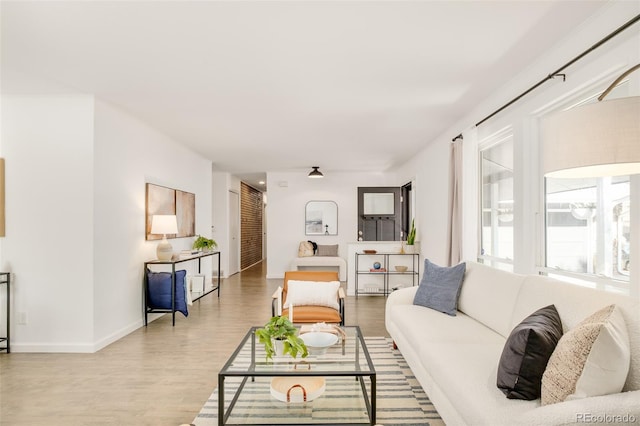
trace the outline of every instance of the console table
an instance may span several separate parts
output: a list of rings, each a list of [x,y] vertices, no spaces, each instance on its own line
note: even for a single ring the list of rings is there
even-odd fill
[[[196,254],[186,257],[174,260],[169,260],[165,261],[159,260],[152,260],[144,263],[144,311],[145,316],[144,321],[146,327],[148,324],[148,313],[172,313],[172,325],[175,326],[175,298],[176,284],[175,280],[176,276],[176,264],[196,260],[198,261],[198,272],[200,275],[201,269],[201,259],[210,256],[217,256],[217,285],[209,290],[204,292],[199,296],[192,299],[192,301],[196,301],[214,291],[218,291],[218,297],[220,297],[220,284],[221,280],[220,271],[220,251],[211,251]],[[171,309],[152,308],[148,306],[149,296],[148,275],[147,270],[150,265],[171,265]]]
[[[10,354],[10,273],[4,272],[0,274],[0,287],[7,285],[6,286],[6,336],[0,336],[0,343],[4,342],[4,346],[0,347],[0,351],[5,351]]]

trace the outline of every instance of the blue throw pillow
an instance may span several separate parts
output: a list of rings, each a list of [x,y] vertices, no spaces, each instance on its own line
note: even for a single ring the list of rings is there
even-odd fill
[[[148,281],[149,303],[149,308],[166,309],[171,309],[171,272],[154,272],[147,270]],[[186,270],[180,270],[175,272],[175,310],[180,312],[187,316],[188,312],[185,297],[185,282]]]
[[[424,264],[424,273],[421,281],[414,298],[413,304],[427,307],[452,316],[456,316],[459,295],[466,268],[466,264],[464,262],[452,267],[443,267],[436,265],[425,259]]]

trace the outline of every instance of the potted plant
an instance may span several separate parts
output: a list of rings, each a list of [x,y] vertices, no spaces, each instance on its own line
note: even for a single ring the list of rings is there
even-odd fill
[[[410,253],[415,253],[415,247],[414,249],[416,235],[415,220],[414,218],[412,221],[410,230],[407,237],[407,252]]]
[[[199,234],[197,238],[193,243],[192,248],[195,249],[204,251],[208,251],[216,247],[217,247],[217,243],[212,239],[209,239],[204,237],[200,235]]]
[[[274,316],[266,323],[264,327],[256,330],[255,333],[261,343],[264,344],[267,360],[271,359],[276,353],[276,341],[282,342],[282,352],[276,355],[281,355],[290,354],[294,359],[300,353],[303,358],[308,356],[308,350],[302,339],[297,336],[297,330],[287,317],[280,316]]]

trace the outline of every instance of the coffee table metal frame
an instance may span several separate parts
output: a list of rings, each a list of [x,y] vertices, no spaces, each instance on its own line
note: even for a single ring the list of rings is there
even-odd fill
[[[277,370],[262,371],[256,369],[257,365],[265,365],[266,362],[256,362],[256,339],[255,332],[259,327],[252,327],[247,333],[218,375],[218,426],[237,424],[228,422],[229,418],[236,403],[248,379],[254,381],[256,377],[268,377],[297,376],[301,377],[316,376],[329,377],[352,376],[360,383],[369,421],[365,423],[342,423],[350,425],[374,425],[376,421],[376,372],[359,326],[349,326],[342,329],[354,329],[356,341],[355,346],[354,370],[348,370],[288,370],[275,371]],[[250,339],[251,359],[249,367],[245,370],[239,370],[235,371],[230,368]],[[225,397],[224,386],[226,377],[242,377],[241,383],[232,398],[225,413]],[[360,357],[360,349],[366,360],[367,365],[361,366],[359,361]],[[294,424],[334,425],[338,423],[298,423]],[[370,395],[367,391],[365,380],[368,376],[370,380]],[[280,424],[270,423],[268,425],[291,425],[288,423]],[[253,425],[264,425],[258,422]],[[309,364],[314,365],[313,360]],[[289,362],[294,359],[290,357]]]

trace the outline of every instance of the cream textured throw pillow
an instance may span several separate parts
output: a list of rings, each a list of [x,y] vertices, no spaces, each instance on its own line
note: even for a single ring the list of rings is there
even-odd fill
[[[563,401],[622,392],[630,366],[630,344],[625,322],[620,308],[615,305],[610,305],[596,312],[569,331],[561,338],[548,363],[542,378],[541,401],[542,405],[553,404]]]
[[[303,241],[299,244],[298,257],[309,257],[314,256],[314,251],[312,243],[308,241]]]
[[[287,307],[291,302],[294,306],[307,305],[326,306],[334,309],[339,310],[338,295],[338,289],[340,285],[340,281],[321,282],[309,281],[288,280],[287,298],[283,306]]]

